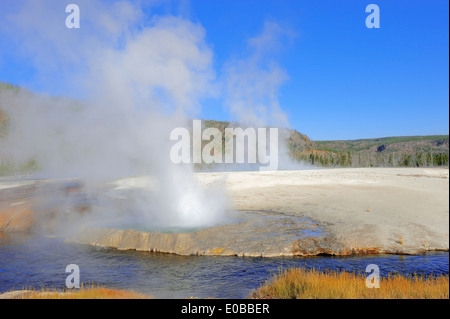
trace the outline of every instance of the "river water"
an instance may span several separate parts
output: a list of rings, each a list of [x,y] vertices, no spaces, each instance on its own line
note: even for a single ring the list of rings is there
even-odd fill
[[[86,284],[93,283],[113,288],[131,289],[160,298],[212,297],[217,298],[245,298],[250,292],[283,268],[294,267],[343,270],[365,274],[366,265],[377,264],[383,277],[389,273],[398,273],[409,276],[417,275],[434,275],[449,274],[449,252],[434,252],[416,256],[386,255],[338,257],[320,256],[316,257],[278,258],[228,257],[220,256],[186,256],[130,251],[121,251],[63,242],[62,238],[35,237],[24,235],[2,235],[0,239],[0,292],[29,288],[53,287],[59,289],[65,288],[65,280],[68,275],[65,271],[67,265],[75,264],[79,265],[81,282]]]

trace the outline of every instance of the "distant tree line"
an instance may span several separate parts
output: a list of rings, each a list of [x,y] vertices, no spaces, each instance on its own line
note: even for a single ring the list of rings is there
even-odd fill
[[[13,84],[8,82],[0,82],[0,89],[11,90],[11,89],[15,90],[19,90],[20,88],[17,84]]]
[[[290,154],[298,161],[305,162],[312,165],[324,167],[430,167],[449,166],[449,153],[437,152],[417,152],[414,154],[399,154],[395,152],[387,153],[351,152],[339,151],[341,152],[321,151],[315,151],[313,150],[308,153],[306,152],[294,152]]]

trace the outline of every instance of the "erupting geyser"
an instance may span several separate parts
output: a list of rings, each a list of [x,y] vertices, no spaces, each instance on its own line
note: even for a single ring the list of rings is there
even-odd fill
[[[74,219],[61,230],[103,222],[125,220],[127,224],[137,224],[143,227],[204,227],[221,223],[228,207],[224,190],[206,188],[196,182],[192,174],[193,166],[179,166],[170,161],[170,132],[177,127],[189,128],[193,118],[199,115],[201,102],[208,97],[218,98],[236,121],[257,127],[274,126],[289,127],[286,118],[277,101],[277,90],[288,76],[266,54],[269,47],[280,45],[279,40],[287,35],[276,23],[265,23],[262,35],[249,40],[243,59],[225,62],[219,77],[213,67],[213,53],[206,40],[205,31],[201,25],[179,17],[153,15],[150,20],[139,2],[108,2],[80,0],[76,3],[82,10],[82,27],[75,29],[67,29],[60,15],[65,6],[58,1],[35,2],[26,0],[8,15],[2,28],[23,42],[24,51],[37,75],[42,79],[59,78],[58,91],[76,98],[56,98],[23,90],[6,91],[0,93],[0,104],[9,121],[8,134],[0,140],[0,156],[18,164],[32,160],[39,168],[39,177],[54,179],[80,179],[84,184],[85,195],[96,199],[95,204],[76,223]],[[153,184],[151,188],[134,187],[115,189],[97,195],[98,190],[112,181],[129,176],[150,176]],[[55,192],[40,199],[60,203],[68,200],[64,192]],[[37,23],[22,23],[22,21],[36,21],[35,17],[46,17]],[[44,80],[42,84],[44,91],[47,84]]]
[[[93,196],[101,185],[121,177],[141,175],[150,175],[156,186],[153,190],[138,188],[120,192],[112,191],[98,199],[92,210],[79,221],[86,225],[99,220],[115,220],[125,216],[139,225],[182,226],[192,227],[214,224],[225,210],[223,195],[216,191],[204,190],[193,179],[190,167],[178,167],[170,162],[170,132],[174,127],[187,126],[185,118],[195,115],[201,98],[208,95],[214,75],[212,67],[212,53],[205,41],[205,33],[202,27],[182,18],[155,16],[151,23],[142,24],[143,13],[138,4],[123,2],[106,3],[80,0],[77,5],[88,9],[83,17],[84,26],[72,33],[59,26],[58,6],[50,1],[41,3],[35,8],[47,18],[36,25],[14,25],[14,32],[28,46],[32,46],[36,70],[43,75],[71,66],[60,83],[78,96],[84,96],[83,100],[36,95],[24,90],[1,93],[0,104],[11,124],[6,138],[1,139],[0,155],[18,163],[32,159],[39,164],[41,177],[62,179],[76,178],[85,183],[85,193]],[[34,2],[30,3],[11,15],[22,15],[17,21],[26,21],[26,15],[34,15]],[[67,200],[66,196],[56,192],[49,196],[53,202]],[[71,50],[65,48],[71,42]],[[118,205],[122,201],[125,207]]]

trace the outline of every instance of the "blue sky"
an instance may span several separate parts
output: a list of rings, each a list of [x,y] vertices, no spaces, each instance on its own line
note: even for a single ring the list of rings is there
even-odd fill
[[[213,68],[219,77],[228,60],[245,54],[248,40],[261,34],[266,22],[275,23],[291,34],[280,40],[276,48],[269,53],[270,57],[289,77],[279,88],[278,98],[281,108],[287,115],[291,127],[315,140],[348,139],[414,135],[449,134],[449,2],[444,0],[418,1],[363,1],[359,0],[325,1],[298,0],[294,1],[258,1],[254,0],[234,1],[199,0],[195,1],[160,1],[152,5],[145,11],[149,18],[155,14],[180,16],[201,25],[206,30],[206,41],[213,51]],[[35,90],[57,95],[70,95],[70,90],[50,81],[43,86],[32,64],[19,54],[20,49],[12,38],[1,36],[0,41],[0,80],[21,84]],[[221,97],[202,100],[202,111],[200,116],[207,119],[228,120],[232,118],[224,105]],[[377,4],[380,9],[380,29],[368,29],[365,25],[366,16],[365,7],[371,3]],[[0,6],[0,10],[8,10],[8,6]]]

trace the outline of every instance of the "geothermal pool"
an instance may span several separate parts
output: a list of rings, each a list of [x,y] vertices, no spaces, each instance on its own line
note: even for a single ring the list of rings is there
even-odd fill
[[[95,283],[114,288],[131,289],[161,298],[211,297],[218,298],[245,298],[248,294],[281,268],[296,267],[343,270],[364,273],[366,266],[370,264],[378,264],[382,277],[392,272],[410,276],[415,273],[421,275],[440,275],[449,273],[449,252],[432,252],[422,255],[390,255],[331,257],[327,256],[307,257],[275,257],[271,258],[216,256],[181,256],[170,254],[130,251],[122,251],[64,242],[61,238],[39,237],[21,234],[2,234],[0,238],[0,292],[30,288],[52,287],[60,289],[64,289],[66,276],[65,269],[68,264],[78,264],[82,283]]]

